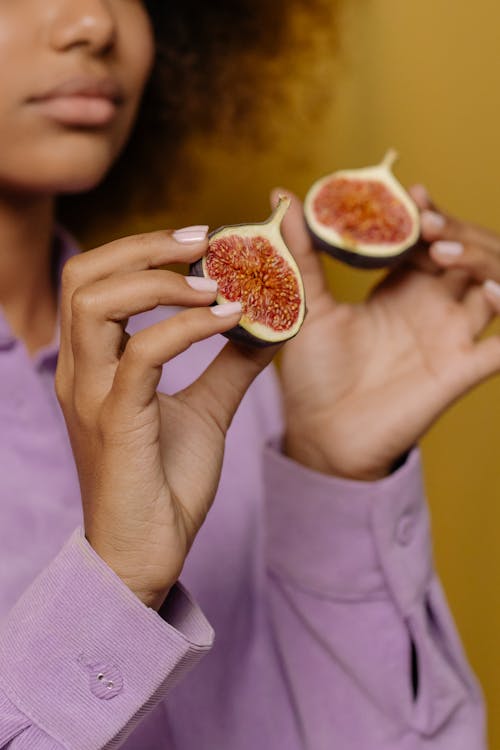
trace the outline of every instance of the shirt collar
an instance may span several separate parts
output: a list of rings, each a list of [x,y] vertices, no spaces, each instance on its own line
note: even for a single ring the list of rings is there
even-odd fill
[[[0,350],[8,349],[14,344],[15,338],[11,330],[0,309]]]

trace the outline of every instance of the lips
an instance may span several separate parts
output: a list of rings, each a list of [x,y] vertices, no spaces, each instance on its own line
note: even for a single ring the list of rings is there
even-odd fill
[[[124,99],[124,93],[119,84],[113,78],[102,78],[77,77],[68,79],[38,95],[32,97],[27,101],[43,115],[62,124],[84,127],[103,126],[111,123]]]

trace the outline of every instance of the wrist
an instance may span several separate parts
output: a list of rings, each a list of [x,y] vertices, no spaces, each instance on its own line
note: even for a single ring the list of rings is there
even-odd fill
[[[170,578],[163,574],[156,576],[154,581],[146,579],[144,573],[145,563],[134,565],[135,554],[129,548],[125,558],[107,541],[103,542],[97,538],[91,538],[86,534],[87,540],[96,553],[103,561],[121,580],[140,601],[147,607],[158,611],[161,607],[173,585],[175,584],[177,577]],[[141,570],[140,576],[134,571]]]
[[[164,603],[170,591],[171,587],[168,588],[161,592],[150,591],[139,588],[127,579],[120,576],[122,580],[125,584],[132,592],[145,606],[158,612]]]
[[[147,607],[158,611],[163,604],[175,582],[175,580],[166,585],[162,584],[157,586],[153,585],[142,576],[138,576],[134,573],[129,573],[129,567],[125,568],[117,561],[104,556],[97,550],[96,551],[103,560],[116,574],[121,580],[140,601]]]
[[[292,460],[308,468],[323,474],[356,481],[372,482],[385,478],[392,472],[395,462],[391,461],[386,462],[364,461],[354,454],[348,460],[334,457],[315,441],[302,434],[296,435],[289,431],[285,433],[283,444],[283,453]]]

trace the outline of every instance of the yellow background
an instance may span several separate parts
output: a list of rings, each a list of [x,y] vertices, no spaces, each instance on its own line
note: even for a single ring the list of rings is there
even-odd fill
[[[303,196],[313,179],[336,168],[366,166],[379,160],[390,145],[397,148],[401,156],[395,171],[403,183],[425,182],[437,202],[452,212],[500,231],[500,3],[496,0],[347,0],[336,21],[340,30],[340,46],[330,51],[334,66],[324,57],[298,82],[295,110],[283,117],[271,107],[266,114],[271,127],[266,146],[253,147],[214,138],[195,143],[196,152],[203,155],[203,170],[175,210],[175,221],[180,224],[207,221],[212,225],[265,218],[268,212],[267,191],[274,183],[289,187]],[[437,564],[472,665],[480,679],[488,701],[491,748],[500,749],[500,679],[498,675],[500,624],[500,478],[499,474],[500,418],[500,381],[496,378],[461,401],[432,430],[423,443],[427,484],[432,513]],[[376,277],[373,273],[353,271],[328,260],[326,264],[332,288],[339,298],[360,299]],[[318,99],[313,115],[304,103],[304,87]]]

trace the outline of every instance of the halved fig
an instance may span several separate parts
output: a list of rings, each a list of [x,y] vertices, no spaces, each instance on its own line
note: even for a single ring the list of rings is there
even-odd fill
[[[362,169],[338,171],[320,179],[308,191],[304,205],[305,220],[317,246],[340,260],[357,267],[372,268],[389,266],[397,262],[417,244],[420,234],[420,218],[417,206],[392,173],[392,167],[398,153],[391,149],[379,165]]]
[[[303,282],[297,265],[281,234],[281,224],[291,201],[287,196],[281,196],[275,209],[267,221],[258,223],[224,226],[210,234],[207,254],[190,268],[192,274],[213,279],[219,284],[215,304],[238,301],[242,302],[242,316],[238,325],[225,334],[228,338],[245,343],[260,346],[266,346],[286,341],[296,335],[302,325],[306,312]]]

